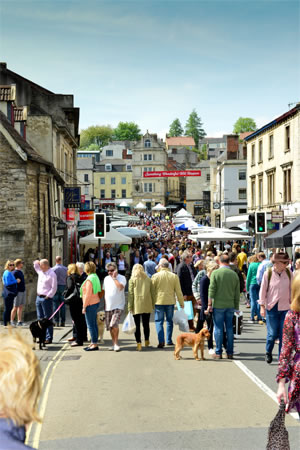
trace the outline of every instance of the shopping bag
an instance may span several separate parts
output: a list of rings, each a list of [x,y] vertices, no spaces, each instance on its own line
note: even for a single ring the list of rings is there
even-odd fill
[[[123,324],[122,331],[127,334],[132,334],[136,331],[136,327],[133,315],[131,312],[129,312],[125,319]]]
[[[188,316],[185,313],[183,309],[179,309],[181,310],[177,310],[174,314],[173,319],[174,324],[178,325],[179,326],[179,330],[183,332],[189,332]]]
[[[184,311],[187,316],[188,321],[189,320],[193,320],[194,318],[193,305],[192,301],[184,301]],[[177,307],[179,311],[181,308],[179,303],[177,300]]]
[[[285,426],[285,404],[283,399],[280,404],[279,410],[269,426],[268,435],[268,441],[267,445],[266,450],[290,450],[288,432]]]

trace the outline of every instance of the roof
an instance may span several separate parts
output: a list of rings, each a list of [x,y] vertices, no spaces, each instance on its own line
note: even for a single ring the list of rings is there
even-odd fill
[[[169,146],[175,145],[176,146],[195,146],[195,142],[193,137],[185,136],[179,136],[177,137],[167,137],[166,140],[166,144]]]
[[[247,131],[249,132],[244,132],[239,135],[239,139],[242,141],[248,136],[254,133],[252,132],[254,131]]]
[[[266,247],[269,248],[275,248],[292,247],[292,233],[297,230],[300,229],[300,217],[296,218],[293,222],[289,224],[272,234],[266,238]]]
[[[243,139],[247,141],[251,139],[252,139],[256,136],[275,126],[275,125],[279,125],[281,122],[285,121],[300,111],[300,103],[298,103],[295,108],[294,108],[280,116],[275,119],[249,135],[249,136]]]
[[[13,85],[0,85],[0,101],[15,101],[16,93],[16,87]]]
[[[127,160],[119,159],[115,159],[109,158],[111,159],[107,159],[101,160],[102,161],[96,163],[97,166],[108,164],[111,164],[112,166],[117,165],[123,165],[128,164]]]

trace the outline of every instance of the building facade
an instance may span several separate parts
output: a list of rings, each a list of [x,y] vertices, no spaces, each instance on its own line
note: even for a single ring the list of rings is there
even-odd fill
[[[83,201],[82,202],[81,209],[89,210],[93,209],[94,191],[94,172],[95,162],[94,158],[77,158],[77,179],[81,187],[81,194]]]
[[[248,181],[248,206],[249,212],[260,211],[258,210],[269,212],[280,209],[284,211],[285,221],[291,221],[300,215],[300,180],[298,175],[300,170],[300,102],[294,108],[280,116],[245,138],[247,144],[248,164],[247,168],[248,172],[247,183]]]
[[[132,148],[132,189],[133,204],[135,205],[140,202],[144,202],[149,210],[158,203],[165,204],[166,200],[167,184],[167,178],[144,178],[144,172],[159,171],[163,171],[167,170],[167,154],[164,143],[161,139],[158,139],[156,134],[150,134],[147,132]]]

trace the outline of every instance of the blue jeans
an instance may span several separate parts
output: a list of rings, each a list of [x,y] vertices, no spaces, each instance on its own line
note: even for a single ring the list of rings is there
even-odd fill
[[[53,299],[53,312],[55,311],[64,300],[63,293],[66,287],[65,285],[59,285],[58,284],[56,293]],[[55,315],[53,319],[55,323],[59,323],[59,317],[60,315],[61,323],[65,323],[65,303]]]
[[[47,299],[37,296],[36,298],[36,302],[37,318],[39,319],[46,318],[50,318],[53,312],[52,307],[53,299],[51,298],[47,298]],[[53,326],[51,326],[47,328],[46,335],[46,339],[52,341],[53,339]]]
[[[165,343],[164,330],[164,318],[166,315],[166,330],[167,344],[171,344],[172,342],[173,323],[174,305],[155,305],[155,324],[158,337],[159,344]]]
[[[274,345],[276,339],[279,338],[279,355],[280,355],[282,343],[283,326],[287,310],[282,311],[278,311],[278,304],[277,302],[271,310],[266,310],[267,337],[266,346],[266,353],[272,353]]]
[[[215,338],[216,348],[215,353],[218,355],[222,355],[223,336],[224,328],[224,324],[225,324],[227,339],[227,348],[226,350],[228,355],[233,355],[233,345],[234,341],[233,328],[233,317],[235,309],[233,308],[213,308],[214,333]]]
[[[249,296],[250,294],[251,314],[251,320],[254,320],[254,317],[257,316],[257,320],[262,320],[260,313],[260,306],[257,302],[259,298],[259,296],[260,286],[257,284],[252,284],[254,285],[250,285]]]
[[[97,312],[99,307],[99,303],[92,305],[86,307],[85,320],[90,333],[91,339],[91,343],[93,344],[97,344],[98,340],[98,335],[97,316]]]

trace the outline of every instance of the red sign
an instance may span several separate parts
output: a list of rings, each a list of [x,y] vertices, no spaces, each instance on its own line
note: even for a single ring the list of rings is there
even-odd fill
[[[73,208],[67,208],[66,211],[66,221],[74,221],[75,219],[75,209]]]
[[[79,219],[80,221],[89,220],[94,220],[94,211],[92,210],[88,210],[86,211],[80,211],[79,214]]]
[[[183,171],[154,171],[144,172],[143,175],[144,178],[151,178],[156,177],[154,178],[169,177],[182,177],[197,176],[201,176],[201,171],[199,170],[187,170]]]
[[[85,195],[81,195],[81,203],[85,203]]]

